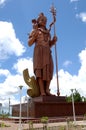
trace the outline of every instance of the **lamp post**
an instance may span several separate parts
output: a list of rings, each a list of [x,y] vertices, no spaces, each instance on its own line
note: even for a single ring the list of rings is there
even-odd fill
[[[27,103],[27,119],[28,121],[28,116],[29,116],[28,112],[29,108],[28,110],[29,99],[27,95],[25,98],[25,100]]]
[[[29,109],[28,108],[29,100],[27,96],[27,119],[28,121],[29,112],[28,114]]]
[[[75,111],[74,100],[73,93],[73,89],[71,89],[72,95],[72,102],[73,112],[74,124],[76,124]]]
[[[10,97],[9,99],[9,117],[10,115]]]
[[[20,112],[19,117],[20,115],[19,122],[19,129],[17,130],[22,130],[21,119],[21,103],[22,91],[22,86],[23,88],[22,84],[20,87],[19,85],[20,91]]]

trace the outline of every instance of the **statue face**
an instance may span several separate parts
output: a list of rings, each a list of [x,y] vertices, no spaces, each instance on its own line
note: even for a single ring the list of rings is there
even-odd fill
[[[41,13],[38,18],[38,20],[37,20],[39,25],[44,26],[46,26],[47,20],[47,18],[43,15],[45,14]]]
[[[39,24],[45,26],[46,26],[47,20],[46,19],[42,17],[39,21]]]

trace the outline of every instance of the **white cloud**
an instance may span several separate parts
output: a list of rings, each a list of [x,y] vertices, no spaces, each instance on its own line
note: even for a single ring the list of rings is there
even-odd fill
[[[21,58],[20,60],[19,58],[16,64],[14,64],[13,69],[15,69],[17,72],[18,73],[22,74],[23,70],[27,68],[28,68],[28,69],[30,73],[30,75],[33,75],[33,65],[32,58]]]
[[[0,69],[0,75],[6,76],[6,77],[11,73],[6,69]]]
[[[81,67],[79,71],[79,76],[83,83],[84,82],[86,81],[86,77],[85,79],[86,75],[86,49],[82,50],[79,54],[79,55],[81,66]]]
[[[62,64],[66,67],[68,67],[71,63],[72,65],[72,62],[68,60],[67,60]]]
[[[68,72],[63,70],[64,69],[59,70],[59,74],[58,72],[59,76],[59,86],[61,95],[65,95],[63,96],[68,95],[69,95],[71,91],[69,91],[73,88],[74,89],[76,88],[80,93],[80,94],[85,96],[86,98],[86,49],[82,50],[79,54],[79,57],[81,65],[81,66],[78,72],[78,75],[72,75]],[[56,86],[57,82],[56,80],[56,76],[55,75],[51,83],[51,89],[53,93],[55,93],[57,88]]]
[[[2,103],[6,102],[6,101],[10,96],[11,100],[11,102],[14,96],[15,101],[13,101],[12,104],[16,102],[18,102],[18,101],[16,98],[15,100],[16,96],[15,97],[16,93],[18,96],[19,92],[19,87],[17,86],[23,85],[25,90],[26,86],[25,82],[24,84],[23,76],[18,74],[14,75],[10,74],[5,78],[5,81],[1,83],[0,84],[0,102]]]
[[[6,22],[0,21],[0,59],[5,59],[9,57],[9,56],[13,54],[17,56],[20,56],[25,52],[25,48],[21,42],[16,36],[15,31],[11,22]]]
[[[5,75],[6,77],[3,83],[0,83],[0,101],[2,101],[4,103],[8,96],[12,97],[12,99],[10,99],[14,102],[11,104],[15,103],[18,103],[18,99],[16,100],[15,94],[18,94],[19,92],[19,87],[17,86],[23,85],[25,90],[28,87],[24,81],[22,73],[25,68],[28,68],[30,73],[30,76],[33,75],[33,69],[32,65],[33,67],[32,59],[30,58],[22,58],[18,60],[16,64],[14,64],[13,68],[17,74],[13,75],[7,70],[0,70],[1,74]],[[80,93],[82,95],[86,96],[86,61],[85,63],[86,55],[86,49],[82,50],[79,54],[78,53],[80,61],[81,65],[80,69],[78,71],[78,75],[72,75],[68,72],[63,70],[64,69],[59,70],[58,74],[59,76],[59,83],[60,95],[63,96],[70,95],[71,91],[69,91],[73,88],[74,89],[76,88]],[[51,93],[56,94],[57,92],[57,82],[56,75],[54,75],[50,85]],[[3,96],[3,101],[2,99]]]
[[[76,17],[81,19],[81,21],[86,23],[86,12],[83,12],[79,14],[76,14]]]
[[[22,85],[24,89],[28,89],[26,88],[30,86],[26,86],[28,85],[24,82],[23,75],[23,70],[27,68],[29,69],[30,75],[30,76],[33,75],[33,66],[32,59],[30,58],[21,58],[23,59],[19,59],[15,65],[14,64],[13,69],[15,69],[15,72],[18,74],[12,75],[9,71],[9,70],[0,69],[0,76],[3,75],[5,76],[5,78],[4,82],[1,82],[0,85],[0,103],[6,104],[6,100],[7,102],[9,97],[10,97],[12,102],[13,103],[11,104],[16,103],[20,102],[16,99],[15,98],[15,94],[19,94],[19,88],[18,86]]]
[[[0,0],[0,5],[4,5],[6,1],[7,0]]]
[[[76,2],[80,0],[78,0],[70,0],[70,2]]]

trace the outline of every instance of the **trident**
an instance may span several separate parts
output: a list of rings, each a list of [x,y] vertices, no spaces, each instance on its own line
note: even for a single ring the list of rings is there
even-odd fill
[[[60,94],[59,90],[59,86],[58,73],[58,67],[57,54],[56,43],[55,45],[55,54],[56,66],[56,70],[57,82],[57,93],[58,97]],[[56,8],[55,10],[53,3],[51,8],[50,11],[52,13],[53,19],[53,21],[50,25],[50,29],[52,25],[53,23],[54,25],[54,36],[56,36],[56,30],[55,26],[56,18]]]

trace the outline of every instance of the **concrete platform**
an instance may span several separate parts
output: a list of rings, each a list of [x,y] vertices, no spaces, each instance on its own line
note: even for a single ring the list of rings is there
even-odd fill
[[[31,100],[28,104],[26,103],[22,104],[22,114],[21,112],[22,117],[23,117],[39,118],[44,116],[53,117],[64,117],[73,116],[73,111],[72,102],[68,103],[67,101],[66,103],[66,98],[64,97],[58,96],[60,97],[56,96],[42,96],[44,97],[40,97],[32,98]],[[86,115],[86,102],[75,102],[74,105],[75,103],[74,107],[75,105],[75,112],[76,116],[84,116],[85,113]],[[16,104],[18,105],[13,105],[12,108],[12,116],[19,117],[20,105],[21,104]]]
[[[29,113],[31,117],[34,117],[36,118],[44,116],[53,117],[69,116],[72,116],[73,114],[72,102],[68,103],[68,101],[67,103],[65,97],[47,96],[49,97],[45,96],[44,96],[42,97],[34,98],[32,101],[31,108],[30,106]],[[86,103],[84,102],[79,102],[75,103],[75,111],[76,115],[84,115],[86,112]]]

